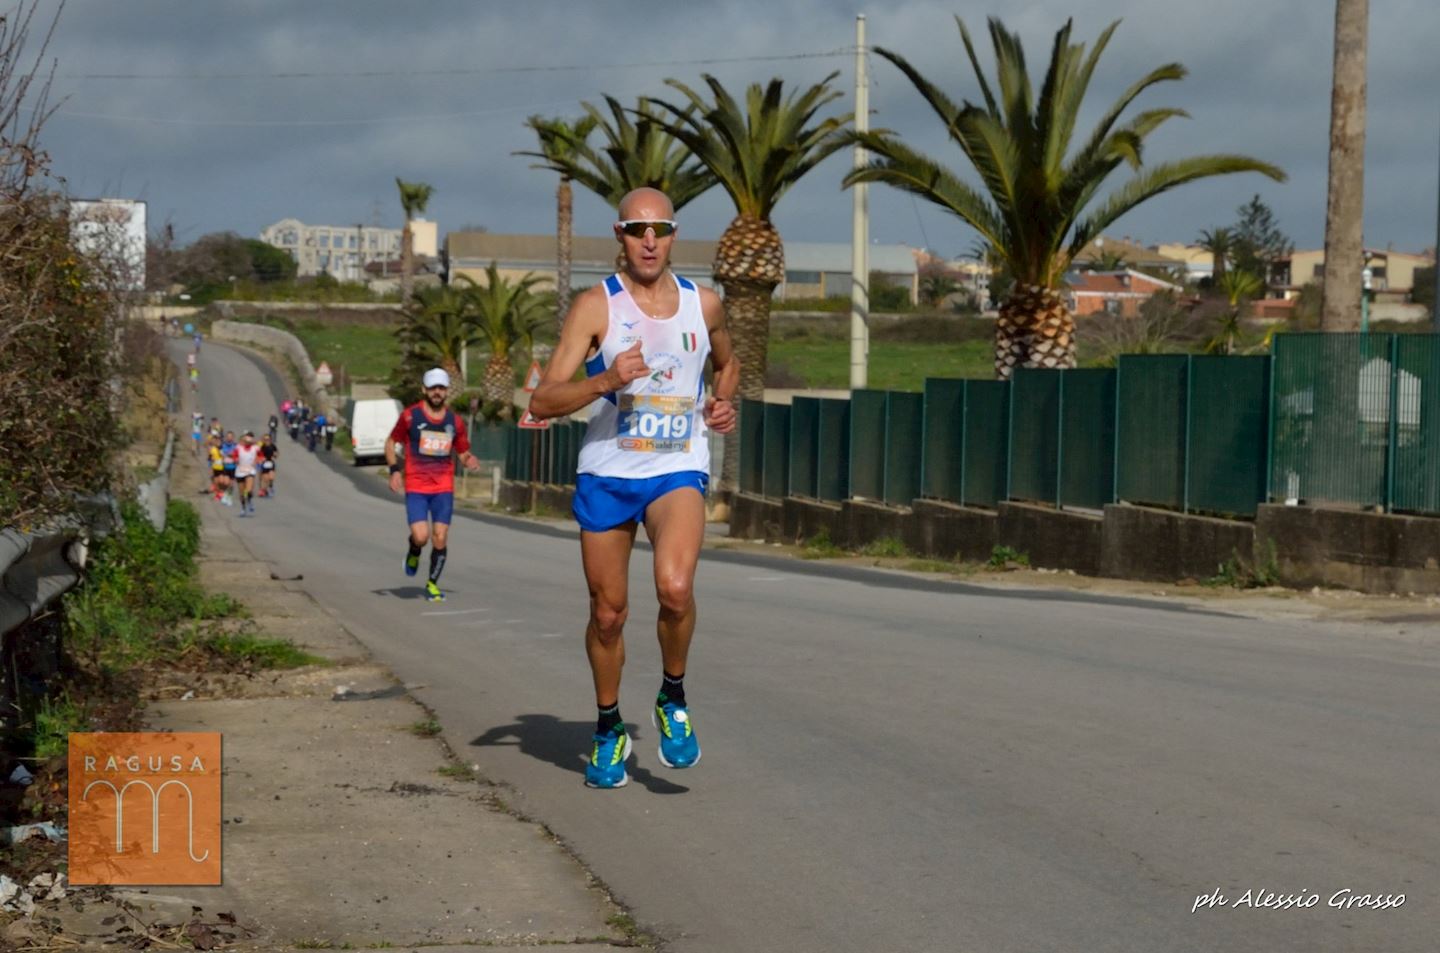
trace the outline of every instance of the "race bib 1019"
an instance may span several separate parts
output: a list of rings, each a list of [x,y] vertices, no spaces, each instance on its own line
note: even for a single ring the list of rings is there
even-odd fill
[[[648,453],[688,453],[692,433],[695,399],[687,397],[621,394],[619,405],[618,444],[621,450]]]

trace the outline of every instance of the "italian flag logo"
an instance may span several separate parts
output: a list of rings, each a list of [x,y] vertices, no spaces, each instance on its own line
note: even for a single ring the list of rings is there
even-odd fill
[[[682,333],[681,340],[683,350],[687,352],[692,352],[696,351],[698,346],[696,333]]]

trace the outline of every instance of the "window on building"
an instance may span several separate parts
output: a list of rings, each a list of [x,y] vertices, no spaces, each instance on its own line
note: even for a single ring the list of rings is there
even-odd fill
[[[1104,302],[1104,310],[1106,314],[1114,316],[1120,315],[1121,311],[1121,302],[1117,299],[1106,299]]]
[[[818,271],[795,271],[787,270],[785,276],[786,283],[801,284],[819,284],[821,280],[821,273]]]
[[[1377,279],[1383,279],[1387,278],[1387,267],[1383,266],[1379,267],[1371,267],[1372,278]]]
[[[330,237],[328,233],[319,235],[319,245],[323,248],[330,248]]]
[[[1324,275],[1324,263],[1322,262],[1314,265],[1312,271],[1312,278],[1319,279],[1323,279]]]
[[[356,249],[358,246],[358,237],[354,235],[350,235],[348,238],[348,247],[351,249]]]
[[[376,236],[372,234],[368,236],[368,247],[373,251],[377,246],[377,241]]]

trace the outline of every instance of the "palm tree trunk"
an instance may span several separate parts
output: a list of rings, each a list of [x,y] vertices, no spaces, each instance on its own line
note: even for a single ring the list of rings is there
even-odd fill
[[[997,379],[1010,380],[1015,367],[1072,368],[1076,366],[1074,320],[1058,291],[1040,286],[1017,286],[1002,305],[996,327],[996,350],[995,363]]]
[[[507,421],[512,415],[514,396],[514,370],[507,355],[492,354],[486,365],[482,381],[482,390],[486,402],[499,405],[501,409],[497,417]]]
[[[573,194],[569,179],[562,176],[557,191],[557,268],[556,281],[557,333],[566,313],[571,291],[571,277],[573,257],[572,231],[573,227]]]
[[[1363,202],[1368,0],[1336,0],[1334,55],[1324,273],[1321,325],[1323,331],[1354,331],[1360,327],[1362,274],[1365,264],[1363,249]]]
[[[407,219],[402,232],[402,250],[401,295],[402,305],[409,303],[412,290],[414,264],[413,259],[413,236],[409,219]]]
[[[727,323],[741,370],[738,396],[752,400],[763,400],[767,367],[770,314],[774,290],[784,278],[784,252],[779,234],[770,222],[752,216],[740,215],[735,218],[720,239],[713,269],[713,277],[722,284]],[[734,489],[738,480],[739,444],[738,432],[726,438],[720,485],[722,489]]]

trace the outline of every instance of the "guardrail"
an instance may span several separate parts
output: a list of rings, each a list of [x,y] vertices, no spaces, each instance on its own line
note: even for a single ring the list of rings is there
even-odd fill
[[[77,584],[87,559],[90,542],[108,535],[122,524],[118,504],[110,494],[82,499],[82,514],[61,520],[39,532],[24,532],[9,528],[0,530],[0,634],[5,634],[32,620],[52,602]]]

